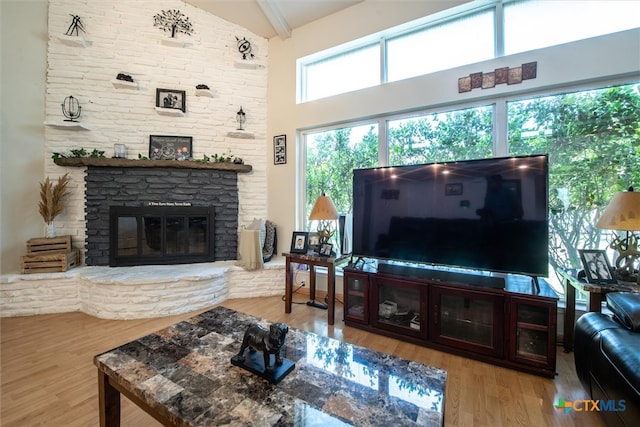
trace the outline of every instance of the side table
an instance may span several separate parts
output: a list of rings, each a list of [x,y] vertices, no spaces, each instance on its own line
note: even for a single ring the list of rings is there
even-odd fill
[[[564,351],[568,353],[573,350],[574,337],[575,315],[576,289],[583,291],[588,293],[588,311],[600,312],[607,293],[612,292],[616,292],[627,291],[640,293],[640,286],[632,282],[620,282],[617,284],[599,284],[589,283],[577,277],[577,270],[573,269],[557,269],[557,271],[564,281],[565,297],[564,332]]]
[[[310,299],[315,302],[315,285],[316,281],[315,272],[315,267],[327,267],[327,298],[328,324],[333,326],[335,314],[335,265],[349,256],[333,257],[326,257],[311,253],[302,254],[290,253],[282,253],[286,260],[285,268],[286,274],[285,299],[285,313],[291,313],[292,309],[292,299],[294,278],[291,264],[301,264],[309,266],[310,281],[309,285]]]

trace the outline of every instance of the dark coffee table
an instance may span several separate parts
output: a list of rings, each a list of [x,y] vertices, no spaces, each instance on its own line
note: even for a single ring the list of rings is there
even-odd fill
[[[277,385],[230,364],[230,358],[238,352],[244,332],[249,324],[256,322],[268,327],[270,322],[223,307],[217,307],[209,311],[94,357],[99,376],[100,426],[120,426],[120,395],[123,394],[163,424],[180,426],[249,425],[376,425],[387,426],[415,425],[438,426],[443,425],[444,393],[447,373],[443,370],[291,328],[281,355],[295,363],[295,369]]]

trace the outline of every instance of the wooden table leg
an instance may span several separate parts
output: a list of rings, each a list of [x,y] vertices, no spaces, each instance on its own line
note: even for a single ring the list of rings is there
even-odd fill
[[[589,292],[589,311],[592,312],[601,312],[602,304],[605,298],[605,294],[603,293],[599,293]]]
[[[335,305],[335,268],[333,264],[327,267],[328,272],[327,277],[328,299],[327,305],[328,311],[328,325],[334,325]]]
[[[108,376],[102,371],[98,369],[99,397],[99,409],[100,427],[120,427],[121,409],[120,392],[110,385]]]
[[[309,279],[310,285],[309,289],[310,295],[310,299],[311,301],[315,301],[316,293],[316,278],[314,265],[309,264],[311,265],[308,265],[309,269]]]
[[[293,279],[291,269],[291,263],[289,257],[286,257],[285,268],[285,313],[291,313],[292,307],[292,283]]]
[[[574,329],[575,323],[575,306],[576,298],[575,289],[569,281],[570,280],[565,280],[565,304],[563,342],[564,340],[564,351],[568,353],[573,350]]]

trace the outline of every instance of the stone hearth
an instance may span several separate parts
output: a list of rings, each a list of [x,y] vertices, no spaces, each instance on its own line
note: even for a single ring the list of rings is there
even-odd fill
[[[285,273],[283,261],[272,261],[265,264],[262,270],[247,271],[230,261],[223,262],[158,266],[110,267],[89,266],[76,268],[63,273],[20,274],[4,275],[0,278],[0,315],[4,317],[21,316],[80,311],[96,317],[108,319],[126,319],[160,317],[190,312],[217,304],[231,298],[246,298],[284,294]]]

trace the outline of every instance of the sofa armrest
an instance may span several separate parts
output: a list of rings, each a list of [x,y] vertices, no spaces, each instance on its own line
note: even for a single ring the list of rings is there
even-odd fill
[[[584,314],[577,320],[574,335],[574,357],[576,372],[584,388],[591,394],[590,369],[590,363],[593,362],[593,355],[599,353],[600,340],[596,338],[603,330],[610,329],[622,329],[621,325],[617,323],[608,316],[597,312],[589,312]]]
[[[640,332],[640,294],[631,292],[613,292],[606,295],[607,304],[608,308],[612,311],[615,317],[623,326],[632,331],[636,332]]]

